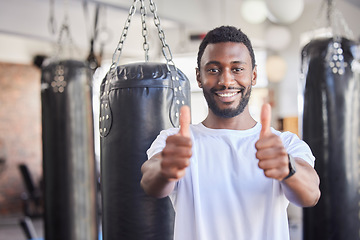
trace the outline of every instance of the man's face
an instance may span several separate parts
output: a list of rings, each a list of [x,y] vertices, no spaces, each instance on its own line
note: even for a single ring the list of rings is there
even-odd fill
[[[247,105],[251,94],[252,85],[255,85],[257,76],[256,67],[252,70],[251,58],[248,50],[244,44],[231,42],[210,44],[206,47],[200,63],[200,69],[197,69],[197,80],[200,88],[203,88],[203,92],[210,109],[215,115],[224,118],[232,118],[242,113]]]

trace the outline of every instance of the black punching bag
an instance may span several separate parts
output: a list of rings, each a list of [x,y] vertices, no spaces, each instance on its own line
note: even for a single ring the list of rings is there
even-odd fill
[[[315,167],[320,177],[321,199],[314,208],[304,208],[304,240],[351,240],[360,239],[360,152],[359,148],[360,142],[360,58],[359,45],[344,38],[313,40],[304,47],[302,52],[303,72],[305,81],[304,90],[303,139],[308,143],[316,158]]]
[[[43,67],[41,81],[42,91],[41,95],[42,105],[43,163],[45,209],[45,240],[93,240],[98,239],[98,234],[96,194],[95,159],[94,155],[92,101],[91,74],[89,67],[85,63],[71,60],[53,62]]]
[[[185,104],[190,106],[190,83],[184,74],[170,65],[154,63],[135,63],[117,67],[114,74],[108,73],[101,84],[100,115],[101,155],[101,179],[103,220],[103,240],[168,240],[173,239],[174,212],[169,198],[157,199],[146,195],[140,186],[141,175],[141,166],[147,159],[146,151],[161,130],[178,125],[178,116],[180,107]]]

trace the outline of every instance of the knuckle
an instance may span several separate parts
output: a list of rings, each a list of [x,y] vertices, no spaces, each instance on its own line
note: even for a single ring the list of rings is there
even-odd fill
[[[166,143],[169,143],[173,141],[174,137],[174,135],[170,135],[172,136],[168,136],[166,140]]]
[[[162,152],[161,154],[163,161],[162,162],[166,161],[166,160],[170,154],[170,150],[169,149],[165,147]]]
[[[259,142],[258,140],[255,144],[255,147],[258,151],[260,147],[259,146]]]
[[[190,165],[190,159],[187,158],[184,163],[186,168],[187,167]]]
[[[192,156],[192,149],[190,148],[186,150],[185,156],[189,158]]]
[[[174,177],[177,179],[179,179],[183,176],[182,175],[181,171],[178,171],[176,172]]]
[[[281,147],[280,150],[281,155],[286,156],[287,156],[287,152],[285,148],[283,147]]]
[[[186,144],[190,146],[192,146],[192,142],[191,138],[187,137],[185,137],[186,141]]]
[[[266,170],[264,170],[264,175],[269,178],[271,177],[271,175],[270,171]]]

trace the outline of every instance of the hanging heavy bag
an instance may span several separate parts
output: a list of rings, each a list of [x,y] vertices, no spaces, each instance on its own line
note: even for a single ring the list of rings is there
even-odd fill
[[[360,173],[359,169],[360,159],[359,145],[360,133],[360,56],[359,45],[344,38],[332,38],[328,39],[313,40],[302,49],[303,72],[305,81],[304,92],[303,138],[309,145],[316,159],[315,168],[319,175],[320,181],[321,198],[315,207],[304,209],[304,239],[308,240],[329,239],[354,240],[359,239],[360,223],[359,215],[360,211]]]
[[[101,178],[102,200],[102,218],[103,240],[121,239],[128,240],[169,240],[173,238],[174,211],[169,198],[157,199],[146,195],[140,186],[141,174],[141,166],[147,159],[146,151],[162,129],[178,126],[179,108],[185,104],[190,105],[190,83],[184,74],[174,66],[169,48],[165,41],[153,2],[150,0],[150,8],[154,14],[162,43],[166,63],[154,63],[146,62],[129,64],[118,66],[114,59],[117,53],[119,59],[130,21],[136,9],[136,5],[138,1],[134,1],[120,41],[114,54],[112,66],[101,84],[100,115],[99,123],[101,139]],[[143,25],[145,20],[144,1],[140,1]],[[146,47],[146,35],[144,35],[145,45]],[[147,60],[147,50],[144,46]]]
[[[98,239],[97,202],[96,197],[97,193],[94,145],[94,138],[92,100],[92,76],[89,66],[85,62],[73,60],[60,60],[56,57],[47,64],[42,67],[41,87],[42,121],[43,156],[44,194],[45,210],[44,217],[45,221],[44,230],[46,240],[93,240]],[[69,34],[69,28],[65,22],[60,33],[59,46],[61,42],[62,32]]]
[[[43,162],[45,206],[45,239],[50,240],[57,239],[82,240],[97,239],[96,183],[93,134],[92,98],[90,69],[85,63],[71,60],[53,62],[42,68],[42,91],[41,95],[42,109],[43,155]]]

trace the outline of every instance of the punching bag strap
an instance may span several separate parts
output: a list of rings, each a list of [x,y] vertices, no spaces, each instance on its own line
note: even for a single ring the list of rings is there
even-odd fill
[[[111,111],[109,98],[110,90],[110,75],[109,73],[106,77],[106,78],[103,95],[102,93],[101,98],[100,112],[99,121],[99,128],[100,136],[103,137],[107,136],[110,131],[112,124],[112,115]]]
[[[173,127],[177,127],[179,126],[180,106],[185,105],[186,101],[185,95],[181,86],[181,85],[177,69],[174,65],[167,65],[169,70],[169,72],[171,75],[171,80],[173,92],[173,97],[172,102],[170,108],[169,115],[170,121]]]

